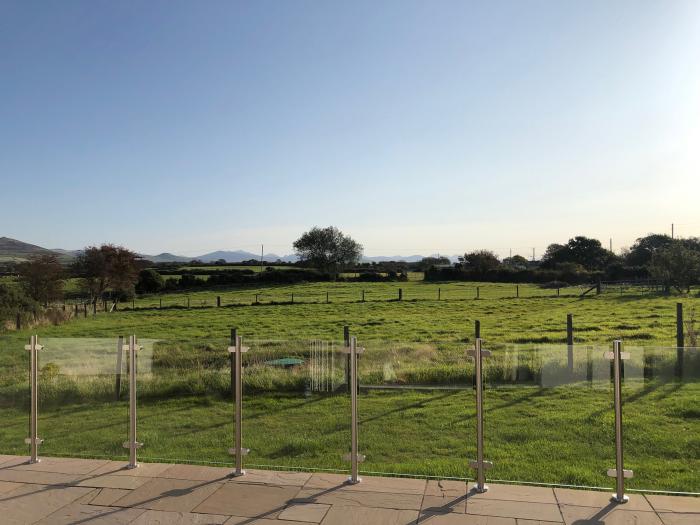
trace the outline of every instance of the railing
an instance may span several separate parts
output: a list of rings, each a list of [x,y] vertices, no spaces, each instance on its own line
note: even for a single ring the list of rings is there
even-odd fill
[[[233,331],[230,340],[182,341],[139,339],[135,336],[106,338],[32,338],[26,346],[15,338],[0,338],[0,401],[4,414],[0,435],[1,453],[28,454],[30,462],[40,461],[42,456],[104,457],[123,460],[126,467],[137,468],[138,460],[232,465],[232,476],[245,476],[245,467],[348,472],[351,484],[361,482],[361,473],[475,479],[477,491],[487,491],[489,481],[614,488],[614,500],[623,503],[629,490],[699,493],[700,354],[696,348],[638,347],[616,341],[603,346],[494,344],[478,338],[474,343],[443,342],[409,343],[348,339],[344,341],[249,341]]]

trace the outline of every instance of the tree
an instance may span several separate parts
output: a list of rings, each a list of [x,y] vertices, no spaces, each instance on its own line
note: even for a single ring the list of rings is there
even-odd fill
[[[603,248],[599,240],[590,238],[583,236],[576,236],[568,241],[565,245],[561,245],[553,244],[548,247],[543,258],[543,265],[547,267],[555,267],[560,263],[574,263],[579,264],[588,270],[602,270],[609,264],[615,260],[615,255],[610,251]]]
[[[424,257],[418,262],[416,266],[422,271],[426,271],[435,266],[450,266],[450,260],[446,257],[442,257]]]
[[[156,293],[162,290],[165,286],[164,280],[160,273],[153,269],[149,268],[148,269],[144,269],[139,272],[138,282],[136,284],[135,288],[138,293]]]
[[[15,318],[18,313],[20,314],[35,311],[38,306],[34,300],[24,294],[17,287],[0,284],[0,327],[2,327],[2,321],[7,321]]]
[[[484,274],[488,271],[499,267],[500,263],[499,259],[493,252],[486,250],[478,250],[459,257],[459,261],[465,269],[473,271],[480,274]]]
[[[653,277],[660,281],[667,293],[670,291],[671,285],[680,291],[690,291],[690,285],[700,279],[700,254],[692,250],[687,248],[680,241],[673,241],[671,244],[654,252],[651,261],[650,272]]]
[[[674,241],[670,236],[663,234],[648,234],[647,236],[638,238],[629,250],[624,257],[625,263],[630,266],[648,266],[651,262],[653,256],[656,251],[667,247]]]
[[[52,301],[59,299],[62,295],[64,280],[64,271],[56,255],[50,254],[44,254],[31,256],[28,261],[19,264],[17,268],[19,275],[19,281],[25,293],[34,300],[45,305]]]
[[[515,256],[504,258],[502,262],[503,265],[517,270],[523,270],[527,269],[530,265],[530,261],[529,261],[524,257],[520,255],[515,255]]]
[[[74,273],[82,279],[83,286],[90,295],[91,302],[95,303],[108,291],[114,292],[114,303],[116,307],[120,295],[128,295],[133,294],[134,286],[138,279],[140,266],[137,254],[123,247],[106,244],[99,247],[88,247],[78,257],[74,265]]]
[[[343,234],[338,228],[332,226],[325,228],[314,227],[294,242],[293,246],[297,255],[303,264],[313,267],[330,274],[336,275],[344,268],[358,263],[362,255],[362,246],[351,238]]]

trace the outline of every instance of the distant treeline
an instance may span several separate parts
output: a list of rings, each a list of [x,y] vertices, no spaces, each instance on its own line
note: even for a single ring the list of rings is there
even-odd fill
[[[611,266],[601,271],[573,268],[551,269],[538,268],[518,269],[506,267],[500,267],[481,271],[460,267],[434,268],[428,269],[425,273],[425,280],[434,282],[439,281],[468,281],[514,283],[531,283],[542,284],[555,282],[570,285],[587,284],[599,281],[643,281],[648,280],[650,276],[647,267]]]
[[[137,292],[144,293],[153,293],[163,290],[169,291],[196,288],[205,288],[230,285],[289,284],[297,284],[307,282],[376,282],[407,281],[407,273],[390,271],[386,273],[370,272],[364,272],[348,276],[336,276],[318,270],[290,268],[284,269],[275,269],[270,267],[263,271],[258,272],[248,269],[214,270],[199,269],[167,270],[156,270],[161,275],[180,275],[179,279],[171,278],[155,284],[158,280],[147,270],[143,272],[136,287]]]

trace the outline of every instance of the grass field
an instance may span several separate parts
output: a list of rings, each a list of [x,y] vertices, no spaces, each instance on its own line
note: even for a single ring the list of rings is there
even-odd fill
[[[471,296],[476,283],[441,283],[442,300],[430,299],[439,285],[411,282],[407,283],[324,283],[281,287],[220,290],[189,294],[192,307],[126,310],[35,329],[48,344],[43,360],[40,437],[46,439],[43,454],[124,457],[127,416],[126,401],[113,401],[114,373],[100,367],[76,379],[67,369],[73,367],[52,354],[50,338],[105,337],[105,348],[116,346],[115,336],[132,334],[164,341],[154,346],[152,367],[140,366],[139,439],[146,442],[140,456],[154,460],[232,463],[225,450],[231,445],[232,409],[226,347],[230,327],[235,327],[253,349],[247,355],[244,442],[252,451],[248,464],[283,467],[346,469],[341,459],[349,440],[349,401],[343,393],[305,393],[308,369],[282,371],[263,364],[268,357],[296,355],[308,359],[308,339],[341,340],[345,323],[367,349],[361,361],[361,381],[369,386],[430,385],[428,389],[363,390],[360,399],[360,449],[366,456],[365,471],[457,477],[472,476],[466,462],[474,456],[474,394],[469,387],[472,367],[462,353],[473,339],[473,320],[480,320],[486,344],[496,352],[486,371],[486,456],[496,464],[488,476],[496,479],[611,487],[603,472],[614,465],[612,394],[602,353],[616,337],[624,340],[637,360],[628,365],[625,390],[626,462],[636,473],[629,485],[636,488],[700,492],[700,393],[698,353],[687,349],[686,372],[681,382],[671,372],[675,351],[648,348],[675,345],[675,303],[683,301],[687,314],[700,303],[698,298],[609,292],[581,300],[573,294],[522,285],[517,299],[512,285],[480,284],[480,300]],[[5,423],[0,431],[1,452],[22,453],[27,424],[27,353],[22,349],[28,330],[0,338],[0,393]],[[578,374],[564,375],[566,313],[574,314]],[[274,298],[289,293],[308,298],[324,294],[320,302],[246,305],[241,298],[256,292]],[[195,299],[211,302],[219,295],[231,302],[241,297],[240,306],[195,307]],[[594,381],[586,381],[584,352],[593,356]],[[271,347],[254,343],[265,338],[283,341]],[[403,301],[390,300],[400,286],[404,291]],[[187,294],[165,295],[166,300],[182,301]],[[354,298],[364,287],[368,292],[364,303]],[[640,360],[642,353],[665,357]],[[325,289],[336,299],[325,304]],[[73,362],[99,359],[93,354]],[[583,345],[600,345],[590,352]]]

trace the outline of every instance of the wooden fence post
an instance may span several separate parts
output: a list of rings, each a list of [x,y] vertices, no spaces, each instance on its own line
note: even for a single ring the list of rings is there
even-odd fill
[[[118,336],[117,349],[116,372],[115,395],[116,400],[120,400],[121,384],[122,360],[124,341],[123,336]]]
[[[569,374],[573,373],[574,363],[573,347],[574,343],[573,330],[573,315],[569,313],[567,316],[567,359]]]
[[[236,384],[235,379],[235,373],[236,363],[235,361],[236,357],[235,352],[229,352],[230,362],[231,389],[232,395],[235,398],[235,389]],[[230,346],[236,346],[237,338],[237,328],[230,328]],[[235,405],[235,399],[234,400]]]
[[[362,293],[362,302],[365,302],[365,291],[363,288]]]
[[[441,289],[439,286],[438,291],[438,301],[442,300],[441,299]]]
[[[677,352],[676,375],[678,377],[682,377],[683,373],[684,349],[684,333],[683,310],[683,303],[678,302],[676,306],[676,342]]]
[[[217,296],[217,307],[221,307],[221,297],[219,296]]]
[[[402,293],[402,288],[399,288],[398,291],[398,300],[401,301],[402,299],[403,294]]]
[[[480,288],[478,285],[476,288],[476,299],[479,299],[480,297]]]
[[[16,330],[21,330],[21,313],[19,312],[17,312],[16,317]]]
[[[326,295],[326,302],[328,305],[329,301],[329,293],[327,290]]]
[[[351,385],[350,372],[350,363],[351,357],[349,354],[346,356],[345,379],[347,387],[347,391],[350,392]],[[345,325],[343,328],[344,338],[344,343],[347,348],[350,344],[350,335],[349,326]]]
[[[516,285],[516,298],[519,298],[519,285]]]

